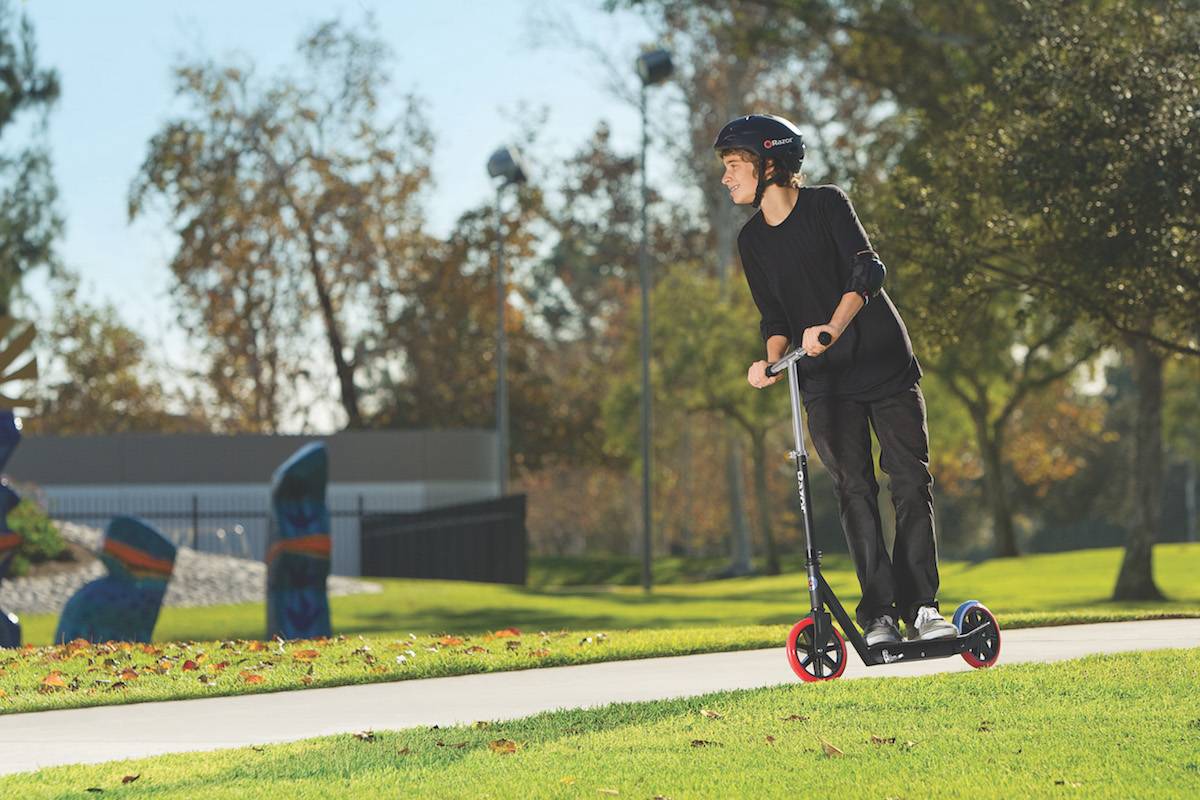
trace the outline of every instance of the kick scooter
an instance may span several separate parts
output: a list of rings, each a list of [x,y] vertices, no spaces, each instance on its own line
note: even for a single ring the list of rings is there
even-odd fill
[[[959,654],[974,668],[990,667],[997,662],[1000,649],[999,627],[992,613],[980,602],[971,600],[961,604],[951,620],[958,631],[957,637],[928,640],[914,640],[869,646],[820,572],[820,551],[815,549],[806,452],[804,440],[797,363],[807,354],[799,347],[766,368],[767,377],[773,377],[787,369],[795,447],[789,454],[795,465],[806,546],[808,588],[811,604],[811,613],[795,624],[788,635],[786,655],[792,670],[803,680],[809,682],[835,679],[844,673],[847,657],[846,642],[831,621],[835,618],[865,665],[870,666],[905,661],[948,657]],[[818,335],[821,344],[829,344],[832,339],[826,331]]]

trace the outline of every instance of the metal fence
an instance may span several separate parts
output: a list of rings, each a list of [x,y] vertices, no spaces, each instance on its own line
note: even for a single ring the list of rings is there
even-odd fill
[[[115,515],[135,516],[146,520],[177,546],[187,546],[198,551],[254,560],[264,559],[272,519],[269,490],[257,487],[239,487],[216,490],[176,491],[107,492],[92,490],[44,491],[44,500],[50,518],[103,529]],[[332,570],[334,574],[360,575],[360,533],[363,519],[370,514],[412,511],[420,507],[419,498],[410,493],[390,491],[347,492],[331,487],[326,501],[330,514],[333,549]]]
[[[528,538],[525,523],[525,495],[512,495],[497,499],[405,514],[369,514],[361,521],[362,573],[367,576],[425,578],[519,584],[526,583]]]

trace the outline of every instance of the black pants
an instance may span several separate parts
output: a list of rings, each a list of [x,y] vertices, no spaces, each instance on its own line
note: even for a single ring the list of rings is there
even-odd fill
[[[862,628],[881,614],[912,622],[920,605],[934,605],[939,585],[928,440],[924,399],[919,384],[879,401],[863,403],[828,396],[806,402],[809,430],[819,457],[832,476],[839,500],[842,525],[862,591],[862,600],[856,610],[857,621]],[[880,467],[889,477],[896,517],[896,535],[891,560],[885,547],[878,505],[879,488],[874,471],[870,431],[873,427],[880,444]]]

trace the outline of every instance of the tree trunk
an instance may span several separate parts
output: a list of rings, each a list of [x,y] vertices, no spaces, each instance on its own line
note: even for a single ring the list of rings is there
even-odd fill
[[[354,380],[354,370],[344,357],[344,346],[338,326],[331,298],[320,269],[320,262],[315,242],[311,234],[307,234],[310,259],[310,271],[312,275],[340,387],[341,403],[348,416],[348,429],[361,429],[363,424],[359,408],[358,392]]]
[[[1197,473],[1195,460],[1188,460],[1185,488],[1186,534],[1186,541],[1193,542],[1197,541]]]
[[[1002,451],[999,431],[994,431],[988,423],[986,410],[973,408],[971,411],[975,427],[977,444],[983,463],[983,478],[985,498],[993,522],[994,555],[998,557],[1015,557],[1020,554],[1017,545],[1008,494],[1004,488]]]
[[[752,439],[754,466],[755,499],[759,514],[759,520],[766,556],[766,574],[777,575],[782,572],[771,523],[771,512],[767,478],[766,455],[766,432],[760,430],[753,435]]]
[[[692,555],[692,542],[693,536],[690,526],[693,509],[693,484],[692,477],[693,473],[692,456],[692,424],[685,424],[681,433],[681,444],[683,469],[681,490],[682,500],[682,509],[679,536],[678,550],[680,555],[688,558]]]
[[[727,456],[726,461],[726,473],[729,496],[730,525],[732,540],[732,563],[729,570],[730,574],[737,576],[750,574],[753,570],[751,559],[751,544],[744,506],[742,482],[742,456],[740,443],[732,430],[732,424],[726,423]]]
[[[1133,357],[1132,370],[1137,392],[1137,404],[1133,464],[1133,519],[1129,531],[1125,551],[1113,595],[1115,601],[1162,600],[1163,596],[1153,580],[1152,567],[1152,549],[1160,517],[1164,456],[1162,436],[1163,376],[1163,359],[1144,338],[1130,336],[1129,341]]]

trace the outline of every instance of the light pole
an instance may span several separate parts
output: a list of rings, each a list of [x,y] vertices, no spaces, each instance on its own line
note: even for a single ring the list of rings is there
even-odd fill
[[[650,349],[649,305],[650,295],[648,236],[648,195],[646,165],[646,157],[648,142],[647,101],[647,87],[663,83],[674,72],[670,53],[662,48],[642,53],[636,61],[636,69],[641,81],[640,106],[642,129],[640,161],[641,235],[639,254],[639,267],[641,298],[641,383],[642,387],[641,420],[643,519],[642,563],[642,584],[645,591],[650,592],[652,584],[652,568],[651,425]]]
[[[487,166],[489,176],[502,179],[497,183],[495,226],[496,232],[497,340],[496,344],[497,360],[496,417],[499,495],[503,497],[508,490],[509,436],[508,403],[506,373],[507,354],[505,325],[506,319],[506,281],[504,265],[502,202],[505,186],[523,184],[527,179],[519,154],[515,148],[501,147],[492,154],[488,161]]]

